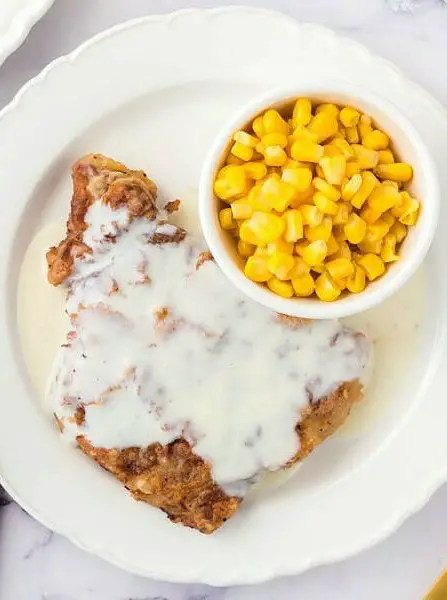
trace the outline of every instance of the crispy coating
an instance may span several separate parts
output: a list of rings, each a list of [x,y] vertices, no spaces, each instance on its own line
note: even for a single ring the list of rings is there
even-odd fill
[[[241,498],[230,496],[213,480],[210,466],[201,458],[195,455],[189,443],[182,437],[165,446],[156,443],[144,448],[107,449],[94,447],[85,436],[78,436],[77,441],[82,451],[115,476],[130,492],[135,499],[147,503],[164,511],[171,521],[196,529],[205,534],[213,533],[227,520],[233,516],[242,502]],[[51,248],[47,254],[49,282],[56,286],[63,283],[71,274],[75,257],[91,251],[83,242],[83,233],[86,229],[85,216],[90,205],[100,197],[114,208],[127,204],[131,217],[156,218],[156,186],[140,171],[132,171],[123,165],[101,155],[90,155],[76,162],[73,168],[73,193],[70,216],[67,223],[67,237],[56,247]],[[300,451],[283,468],[288,468],[310,454],[314,448],[332,434],[344,423],[354,403],[362,398],[362,387],[358,381],[343,383],[333,394],[317,402],[309,397],[309,403],[296,427],[296,432],[300,439]],[[157,244],[182,241],[186,233],[178,227],[171,236],[164,235],[149,241]],[[278,319],[286,326],[295,329],[306,324],[304,319],[278,315]],[[84,418],[84,410],[81,402],[75,417],[81,425]],[[204,253],[199,257],[197,268],[213,257],[209,253]],[[56,418],[59,429],[63,429],[63,424]]]

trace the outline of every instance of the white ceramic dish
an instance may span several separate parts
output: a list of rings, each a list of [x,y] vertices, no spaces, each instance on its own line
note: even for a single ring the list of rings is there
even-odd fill
[[[348,79],[381,93],[400,108],[422,134],[441,171],[443,192],[447,191],[447,173],[442,169],[447,149],[447,122],[441,107],[421,89],[406,80],[395,68],[351,41],[340,39],[326,29],[299,24],[279,14],[250,8],[187,11],[164,17],[153,17],[124,24],[95,38],[66,58],[58,60],[25,87],[0,116],[0,189],[8,189],[8,198],[1,215],[0,260],[0,357],[2,368],[2,418],[0,422],[0,472],[3,485],[34,517],[88,551],[132,572],[165,580],[226,585],[258,582],[280,575],[297,573],[319,564],[342,559],[381,540],[421,506],[447,477],[446,405],[444,401],[447,373],[438,366],[445,353],[445,317],[447,305],[443,238],[447,224],[442,210],[439,229],[423,272],[408,291],[404,289],[378,309],[357,317],[355,322],[373,334],[377,351],[376,370],[368,399],[351,418],[352,424],[362,412],[366,424],[349,435],[340,435],[321,447],[285,486],[258,494],[256,501],[248,501],[238,515],[211,538],[170,524],[161,513],[131,500],[119,484],[73,448],[63,445],[50,417],[41,407],[28,376],[18,335],[17,292],[19,269],[28,243],[43,224],[65,217],[71,192],[69,169],[73,160],[90,151],[104,152],[136,168],[144,168],[157,181],[166,200],[184,196],[188,188],[197,186],[201,166],[213,139],[233,111],[251,98],[276,86],[297,84],[301,73],[310,67],[315,74],[338,70]],[[35,321],[44,319],[43,344],[58,314],[39,313],[37,294]],[[255,53],[251,52],[260,38],[271,40]],[[44,278],[44,257],[39,265]],[[17,140],[12,153],[10,139]]]
[[[392,104],[370,89],[357,86],[331,75],[317,77],[304,74],[298,86],[268,92],[244,105],[219,133],[205,161],[199,187],[199,200],[200,218],[204,235],[212,254],[224,272],[234,284],[254,300],[280,313],[316,319],[340,318],[359,313],[380,304],[404,285],[416,271],[425,257],[434,236],[439,216],[440,188],[438,176],[434,162],[426,145],[410,121]],[[415,173],[411,188],[415,195],[423,200],[423,209],[417,224],[410,232],[401,252],[402,260],[391,267],[383,277],[369,285],[364,292],[345,296],[332,303],[323,302],[315,298],[283,298],[270,291],[267,287],[251,281],[244,275],[233,238],[221,228],[218,217],[220,202],[213,193],[213,182],[233,134],[240,129],[269,107],[281,108],[300,96],[309,97],[315,100],[355,106],[372,117],[379,126],[389,134],[400,157],[414,166]]]
[[[22,44],[32,27],[50,8],[55,0],[2,0],[0,3],[0,66],[4,60]]]

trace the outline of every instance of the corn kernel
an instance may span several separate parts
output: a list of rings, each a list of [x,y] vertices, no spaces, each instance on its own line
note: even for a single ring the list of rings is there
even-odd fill
[[[295,169],[302,168],[306,167],[306,164],[295,160],[290,158],[288,158],[288,159],[283,167],[283,169]]]
[[[256,118],[255,118],[252,125],[252,128],[254,132],[259,139],[261,139],[265,133],[263,122],[263,118],[264,117],[260,116]]]
[[[314,188],[325,195],[329,199],[336,202],[340,199],[341,195],[338,189],[333,186],[323,179],[319,177],[315,177],[312,182]]]
[[[390,164],[383,164],[376,166],[374,173],[381,179],[388,179],[392,181],[403,182],[407,182],[411,180],[413,176],[413,171],[412,166],[407,163],[394,163]]]
[[[375,254],[380,254],[382,250],[383,246],[383,239],[373,241],[369,239],[368,240],[366,236],[358,246],[359,250],[363,253],[366,254],[370,253]]]
[[[366,285],[366,278],[365,271],[356,265],[354,275],[346,280],[346,288],[352,293],[361,293],[365,289]]]
[[[389,232],[396,236],[396,240],[399,245],[406,237],[407,235],[407,227],[403,224],[399,222],[397,222],[392,225]]]
[[[349,178],[356,174],[360,174],[361,172],[360,164],[356,161],[352,161],[347,163],[346,170],[346,176]]]
[[[312,116],[312,106],[311,101],[307,98],[299,98],[295,103],[293,110],[292,119],[293,126],[294,130],[297,126],[307,126],[311,120]]]
[[[363,141],[367,135],[373,131],[372,124],[372,120],[369,116],[365,115],[362,115],[359,122],[358,127],[359,133],[362,140]]]
[[[252,160],[254,152],[252,148],[246,146],[236,141],[231,148],[231,154],[232,154],[243,161],[248,161]]]
[[[314,202],[317,207],[325,214],[332,215],[336,215],[338,211],[338,204],[328,198],[320,192],[316,192],[313,197]]]
[[[324,150],[324,156],[327,157],[344,156],[344,154],[334,143],[330,143],[323,146]]]
[[[369,171],[364,171],[362,178],[362,183],[359,190],[357,192],[353,197],[351,201],[352,206],[357,209],[361,209],[366,200],[368,199],[374,189],[379,183],[376,177]]]
[[[261,142],[265,148],[272,146],[279,146],[283,149],[287,147],[288,141],[288,137],[282,133],[274,132],[266,134],[262,137]]]
[[[217,197],[223,200],[227,200],[235,197],[241,194],[246,194],[249,190],[250,185],[246,174],[242,166],[230,165],[225,167],[220,171],[214,184],[214,191]]]
[[[297,241],[303,238],[303,219],[302,215],[300,211],[296,209],[291,209],[284,212],[283,218],[285,225],[284,239],[288,242],[292,243]]]
[[[379,155],[377,151],[366,148],[364,146],[357,144],[352,144],[352,148],[354,151],[356,156],[356,160],[359,164],[361,170],[372,169],[377,167],[379,159]]]
[[[339,241],[339,249],[332,256],[333,259],[338,258],[345,258],[351,260],[352,256],[352,253],[348,243],[345,241]]]
[[[325,112],[329,114],[334,118],[336,119],[338,116],[340,111],[339,109],[335,104],[331,103],[323,103],[319,105],[318,105],[315,111],[315,114],[318,114],[322,112]]]
[[[315,167],[316,174],[318,178],[324,179],[325,176],[323,170],[319,164],[316,164]]]
[[[266,246],[257,246],[254,253],[254,256],[259,257],[263,257],[266,259],[268,258],[269,254]]]
[[[292,284],[294,292],[297,297],[308,297],[312,295],[315,289],[313,277],[308,272],[298,277],[292,279]]]
[[[399,192],[392,185],[383,183],[375,188],[374,188],[367,201],[369,207],[375,211],[381,213],[383,213],[392,208],[400,203],[401,199]]]
[[[367,148],[374,150],[385,150],[388,146],[390,141],[388,136],[383,132],[379,130],[373,130],[366,135],[363,139],[363,145]],[[380,155],[379,160],[380,162]]]
[[[333,234],[331,234],[327,242],[327,256],[330,256],[334,254],[339,250],[340,246]]]
[[[248,177],[256,181],[260,180],[266,177],[267,173],[267,168],[265,164],[261,162],[248,162],[244,164],[244,169]]]
[[[325,266],[322,262],[321,264],[313,266],[311,270],[314,273],[319,274],[323,274],[326,270]]]
[[[263,118],[263,123],[264,135],[270,133],[282,133],[289,136],[290,129],[289,125],[282,117],[277,110],[273,109],[269,109],[264,113]]]
[[[291,142],[300,140],[315,143],[317,143],[318,135],[301,126],[297,126],[294,130],[289,141]]]
[[[391,150],[387,149],[388,150],[380,150],[379,153],[379,164],[390,164],[395,162],[395,159],[393,154]]]
[[[267,265],[271,273],[281,280],[288,279],[288,275],[290,271],[294,265],[294,260],[293,255],[282,252],[275,252],[268,258]]]
[[[267,255],[271,256],[276,253],[279,252],[287,254],[293,254],[294,248],[294,244],[286,241],[282,239],[278,239],[277,241],[267,244],[266,249]]]
[[[233,219],[248,219],[253,213],[253,205],[248,201],[248,197],[244,199],[239,199],[232,202],[230,210],[231,210]]]
[[[254,212],[251,218],[247,222],[250,228],[254,233],[256,237],[263,241],[266,244],[276,241],[283,233],[285,226],[283,220],[279,217],[272,214],[261,212]]]
[[[317,225],[313,227],[309,226],[306,226],[305,231],[305,238],[311,242],[314,242],[320,240],[327,242],[331,236],[332,230],[332,220],[328,217],[324,217],[321,224]]]
[[[276,278],[277,277],[273,277],[267,281],[267,285],[270,290],[277,295],[286,298],[291,298],[293,295],[293,288],[291,283],[286,281],[282,281]]]
[[[355,153],[351,146],[350,145],[345,139],[341,138],[337,138],[332,141],[333,145],[337,147],[341,153],[345,156],[347,160],[353,159],[355,157]]]
[[[291,148],[291,155],[293,159],[306,162],[318,163],[321,158],[322,158],[324,150],[323,147],[315,143],[302,140],[296,140],[293,144]]]
[[[240,256],[247,258],[253,255],[255,251],[256,247],[252,244],[245,242],[240,239],[239,240],[237,245],[237,249]]]
[[[230,230],[235,228],[236,224],[234,220],[233,219],[232,212],[231,208],[224,208],[226,209],[222,209],[219,213],[219,219],[221,227],[225,230]]]
[[[344,230],[346,238],[349,242],[353,244],[357,244],[362,241],[366,233],[366,229],[367,225],[365,221],[355,213],[352,213],[349,217],[347,222],[344,226]]]
[[[319,299],[326,302],[331,302],[336,300],[340,296],[341,290],[327,273],[323,273],[316,279],[315,284],[315,291]]]
[[[416,224],[418,216],[418,212],[416,211],[401,217],[399,220],[402,224],[409,226],[412,226]]]
[[[420,205],[418,201],[409,194],[409,193],[405,191],[400,193],[400,201],[391,211],[392,215],[399,219],[399,221],[405,225],[413,225],[416,221],[419,208]]]
[[[318,265],[322,263],[326,257],[327,253],[327,245],[325,241],[321,240],[317,240],[307,245],[303,250],[302,248],[302,257],[305,262],[311,267]]]
[[[303,276],[309,274],[310,268],[301,257],[294,257],[294,265],[290,271],[289,276],[292,280]]]
[[[384,263],[389,263],[398,261],[399,257],[396,253],[396,242],[397,244],[396,236],[390,233],[385,236],[383,241],[383,245],[380,256]]]
[[[247,147],[254,149],[259,141],[258,137],[253,136],[247,132],[242,130],[236,132],[233,137],[234,141]]]
[[[272,276],[270,272],[267,267],[267,258],[260,256],[252,256],[247,259],[244,269],[244,273],[246,277],[253,281],[258,282],[267,282]]]
[[[358,259],[357,264],[363,268],[369,281],[373,281],[385,273],[385,265],[381,258],[375,254],[370,253],[363,256]]]
[[[350,260],[346,258],[336,258],[326,263],[326,268],[331,277],[336,281],[347,277],[351,277],[354,273],[354,266]]]
[[[360,189],[362,185],[362,176],[359,174],[354,174],[349,180],[342,188],[342,198],[346,201],[351,201],[356,194]]]
[[[287,155],[284,149],[279,146],[269,146],[264,149],[265,164],[269,166],[279,167],[284,165],[287,160]]]
[[[299,210],[302,216],[303,224],[308,225],[313,227],[321,224],[324,215],[316,206],[304,204],[299,207]]]
[[[227,158],[226,160],[226,164],[227,166],[236,165],[241,165],[245,164],[244,161],[239,158],[233,154],[230,153]]]
[[[317,134],[319,143],[334,135],[338,129],[338,124],[337,120],[331,113],[326,111],[322,111],[314,116],[308,126],[308,130],[312,132]]]
[[[357,110],[349,106],[345,106],[340,112],[339,117],[340,121],[345,128],[350,128],[356,126],[359,122],[360,118],[360,114]]]
[[[332,185],[341,185],[342,181],[345,176],[346,170],[346,158],[343,156],[338,156],[336,157],[324,157],[320,159],[319,164],[323,171],[326,180]]]
[[[360,139],[360,138],[357,126],[348,126],[350,127],[346,127],[346,138],[349,144],[355,144],[359,143]]]
[[[389,226],[384,219],[379,219],[374,223],[367,226],[367,232],[365,237],[371,241],[377,241],[383,239],[389,231]]]
[[[344,225],[348,220],[352,207],[348,204],[344,202],[338,202],[338,209],[336,214],[333,219],[334,225]]]
[[[284,168],[282,172],[282,180],[287,183],[291,185],[299,191],[304,191],[308,189],[311,185],[312,181],[312,171],[308,168],[300,168],[290,169]]]
[[[253,245],[258,246],[265,244],[258,236],[257,237],[251,228],[248,221],[243,221],[240,226],[239,231],[239,236],[242,241]]]
[[[294,197],[290,204],[290,208],[298,208],[304,204],[309,204],[312,200],[314,192],[313,188],[311,187],[306,190],[302,192],[296,192]]]

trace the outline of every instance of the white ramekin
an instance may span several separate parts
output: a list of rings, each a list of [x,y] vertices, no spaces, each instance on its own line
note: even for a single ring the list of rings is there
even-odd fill
[[[429,248],[434,236],[438,219],[440,202],[440,186],[436,169],[428,148],[410,121],[392,104],[369,90],[338,80],[317,81],[304,75],[302,84],[289,89],[276,90],[265,94],[248,103],[222,129],[210,149],[203,166],[199,187],[199,211],[202,230],[210,250],[218,264],[231,282],[252,299],[279,313],[315,319],[338,318],[361,312],[379,304],[403,286],[421,264]],[[414,176],[410,189],[421,202],[422,210],[416,226],[412,227],[401,249],[401,260],[391,266],[383,277],[369,284],[363,293],[344,296],[332,303],[323,302],[316,298],[297,298],[285,299],[273,293],[267,288],[248,279],[242,271],[242,262],[236,251],[234,239],[220,227],[218,216],[220,202],[213,193],[213,182],[234,132],[245,127],[248,122],[269,107],[280,107],[295,98],[304,96],[319,101],[353,105],[372,117],[376,124],[389,135],[400,158],[414,167]]]

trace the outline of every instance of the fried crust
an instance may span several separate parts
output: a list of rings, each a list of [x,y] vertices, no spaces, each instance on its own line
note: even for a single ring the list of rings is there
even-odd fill
[[[93,446],[85,436],[78,436],[77,441],[81,450],[119,480],[130,492],[135,499],[147,503],[164,511],[171,521],[196,529],[205,534],[211,534],[236,513],[242,499],[234,496],[230,496],[213,480],[210,466],[201,458],[195,455],[189,443],[181,437],[166,446],[156,443],[144,448],[107,449]],[[101,197],[114,208],[127,204],[131,216],[154,219],[157,213],[155,202],[156,186],[140,171],[131,171],[121,164],[100,155],[90,155],[76,162],[73,168],[73,193],[70,216],[67,223],[67,237],[56,247],[51,248],[47,254],[49,283],[60,285],[72,273],[74,257],[91,251],[83,242],[82,236],[87,227],[85,220],[86,212],[95,198]],[[314,448],[336,431],[345,422],[353,404],[362,398],[362,386],[358,381],[343,383],[333,394],[316,402],[310,402],[296,427],[296,432],[300,439],[300,450],[284,468],[292,466],[310,454]],[[278,314],[277,319],[285,326],[296,329],[305,325],[307,320]],[[164,243],[182,240],[186,233],[179,228],[174,235],[153,239],[150,243]],[[105,175],[103,179],[95,180],[99,188],[92,190],[89,183],[92,173]],[[204,253],[198,258],[197,269],[213,258],[209,253]],[[81,425],[85,414],[81,403],[79,411]]]

